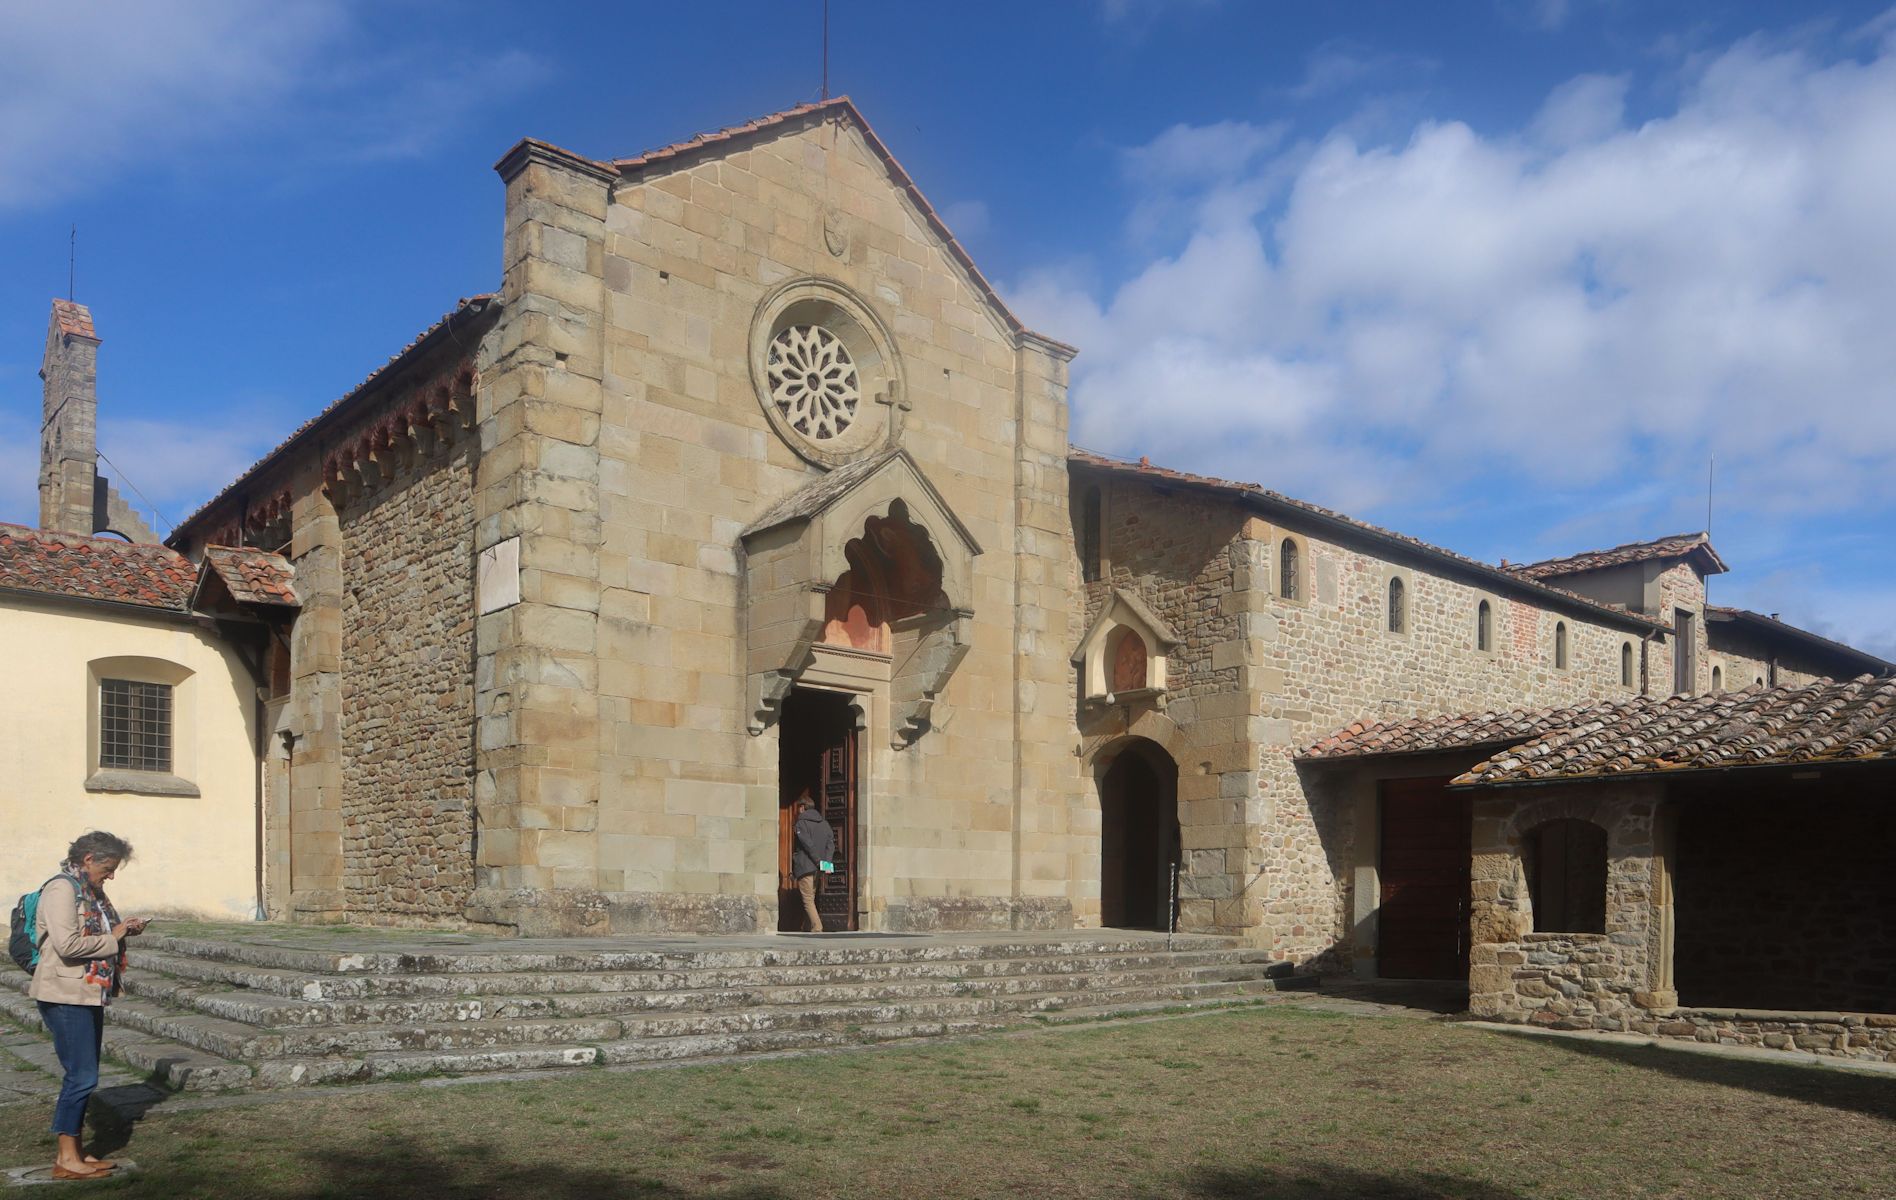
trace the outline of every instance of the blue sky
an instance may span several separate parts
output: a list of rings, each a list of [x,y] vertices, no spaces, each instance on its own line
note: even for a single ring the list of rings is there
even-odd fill
[[[921,5],[832,0],[831,90],[850,94],[1014,306],[1037,328],[1081,346],[1072,392],[1077,443],[1267,485],[1487,559],[1530,559],[1703,526],[1708,459],[1718,457],[1712,533],[1734,571],[1712,582],[1714,601],[1762,609],[1896,658],[1896,219],[1896,11],[1879,4],[1691,4],[1649,0],[1476,0],[1459,4],[1089,0]],[[101,333],[101,449],[166,518],[174,521],[454,304],[499,280],[501,187],[490,166],[521,135],[615,157],[817,97],[820,0],[640,5],[320,0],[10,6],[0,50],[0,519],[33,521],[40,357],[49,299],[66,291],[69,226],[79,226],[76,298],[92,307]]]

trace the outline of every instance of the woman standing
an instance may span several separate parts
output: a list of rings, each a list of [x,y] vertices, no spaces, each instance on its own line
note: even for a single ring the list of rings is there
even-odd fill
[[[53,1175],[56,1180],[94,1178],[110,1172],[114,1165],[82,1152],[80,1140],[87,1103],[98,1082],[104,1008],[118,991],[123,964],[123,940],[144,930],[145,920],[121,921],[101,887],[132,854],[131,845],[112,834],[94,831],[72,842],[60,873],[42,886],[37,913],[39,957],[29,991],[53,1040],[64,1075],[51,1126],[58,1140]]]

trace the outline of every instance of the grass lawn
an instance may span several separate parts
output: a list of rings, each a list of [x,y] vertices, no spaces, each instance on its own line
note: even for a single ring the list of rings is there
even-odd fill
[[[1207,1197],[1548,1198],[1896,1196],[1896,1079],[1597,1043],[1528,1038],[1411,1019],[1338,1015],[1281,1006],[1212,1016],[734,1065],[621,1073],[580,1069],[538,1082],[305,1093],[283,1102],[168,1113],[162,1103],[128,1129],[102,1129],[101,1144],[140,1162],[142,1177],[85,1186],[86,1193],[132,1197],[528,1197],[532,1200],[595,1200],[602,1197]],[[23,1164],[49,1158],[46,1105],[0,1109],[0,1163]]]

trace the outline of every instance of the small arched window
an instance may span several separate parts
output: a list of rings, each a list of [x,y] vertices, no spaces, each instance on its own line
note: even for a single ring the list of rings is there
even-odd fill
[[[1386,626],[1389,633],[1401,633],[1405,631],[1406,623],[1406,609],[1405,584],[1400,577],[1393,577],[1388,581],[1386,612]]]
[[[1280,594],[1284,599],[1297,600],[1301,598],[1299,582],[1300,564],[1299,548],[1293,539],[1284,538],[1280,546],[1279,576]]]
[[[1528,832],[1523,843],[1526,873],[1532,903],[1534,932],[1605,933],[1607,832],[1598,825],[1575,819],[1557,819],[1543,823]]]
[[[1477,613],[1476,648],[1481,651],[1491,651],[1493,647],[1492,609],[1489,601],[1484,599],[1479,603]]]
[[[1711,672],[1711,689],[1713,693],[1720,693],[1723,689],[1722,667],[1714,666]]]
[[[1085,491],[1081,508],[1081,538],[1083,579],[1089,583],[1101,577],[1101,529],[1102,505],[1100,488],[1091,486]]]
[[[1630,642],[1623,642],[1620,656],[1621,662],[1621,685],[1628,687],[1633,686],[1633,649]]]
[[[1569,664],[1568,632],[1564,622],[1557,622],[1554,637],[1554,664],[1557,669],[1566,670]]]
[[[1761,687],[1764,685],[1764,679],[1761,675],[1754,678],[1754,686]]]

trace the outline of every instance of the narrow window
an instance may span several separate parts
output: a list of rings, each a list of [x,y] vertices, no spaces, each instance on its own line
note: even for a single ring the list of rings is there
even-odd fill
[[[1554,664],[1557,669],[1566,670],[1569,665],[1568,636],[1567,628],[1563,622],[1557,622],[1555,631],[1554,646]]]
[[[1696,667],[1695,614],[1683,609],[1675,609],[1674,636],[1674,694],[1692,694],[1696,689]]]
[[[1082,503],[1081,528],[1081,538],[1083,565],[1083,579],[1088,582],[1098,580],[1101,575],[1101,514],[1102,506],[1100,488],[1090,487],[1085,493]]]
[[[1606,831],[1597,825],[1575,819],[1556,819],[1530,830],[1523,843],[1535,932],[1604,933],[1607,859]]]
[[[1296,600],[1300,598],[1299,579],[1299,554],[1297,544],[1291,539],[1285,538],[1280,545],[1280,595],[1287,600]]]
[[[1633,687],[1633,648],[1630,642],[1623,642],[1620,657],[1621,686]]]
[[[1490,651],[1493,647],[1492,622],[1492,612],[1490,603],[1483,599],[1479,604],[1477,614],[1477,649],[1481,651]]]
[[[1717,666],[1713,666],[1711,674],[1711,689],[1714,694],[1722,692],[1723,688],[1722,673],[1722,669]]]
[[[1764,679],[1761,675],[1754,679],[1754,686],[1761,687],[1764,685]]]
[[[1401,579],[1393,577],[1389,580],[1387,602],[1387,628],[1390,633],[1404,633],[1406,619],[1405,608],[1405,585]]]
[[[100,685],[100,768],[170,773],[172,769],[172,686],[106,678]]]

